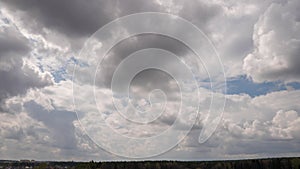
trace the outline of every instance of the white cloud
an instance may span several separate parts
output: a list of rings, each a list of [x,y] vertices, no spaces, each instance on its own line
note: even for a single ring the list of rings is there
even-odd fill
[[[183,153],[186,159],[209,159],[213,158],[222,159],[263,157],[268,156],[276,156],[295,155],[299,154],[299,135],[300,131],[299,124],[300,116],[299,114],[300,106],[294,103],[294,100],[300,99],[300,95],[299,91],[279,91],[281,92],[270,93],[266,95],[253,98],[246,95],[228,95],[224,116],[218,128],[212,137],[206,142],[202,144],[198,144],[198,138],[201,128],[202,127],[193,129],[183,142],[179,144],[177,148],[167,154],[181,160]],[[165,155],[161,157],[168,157]]]
[[[260,16],[262,12],[264,12],[271,2],[270,0],[264,1],[259,1],[255,0],[251,1],[215,0],[210,2],[220,7],[222,12],[218,15],[211,19],[206,25],[206,30],[204,31],[213,42],[220,56],[225,68],[225,72],[227,77],[233,77],[238,75],[245,74],[242,67],[243,63],[243,60],[249,52],[251,52],[253,48],[253,42],[252,37],[253,29],[254,25]]]
[[[300,4],[298,0],[292,0],[280,3],[274,3],[268,8],[255,25],[253,36],[254,46],[255,44],[254,51],[245,58],[243,67],[247,74],[253,78],[256,82],[281,80],[286,81],[299,81],[299,77],[300,71],[298,66],[300,62],[299,58],[300,44],[300,29],[299,20],[300,16],[298,10]]]

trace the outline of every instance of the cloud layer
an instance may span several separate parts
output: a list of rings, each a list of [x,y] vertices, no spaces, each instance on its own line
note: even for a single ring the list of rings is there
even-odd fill
[[[149,126],[134,125],[120,116],[106,97],[94,98],[95,91],[99,96],[112,95],[110,89],[112,74],[123,59],[134,52],[146,48],[158,48],[166,50],[185,58],[192,64],[196,62],[190,49],[178,41],[172,38],[150,34],[136,36],[126,39],[112,49],[104,63],[103,72],[96,82],[96,87],[89,81],[96,74],[85,68],[91,65],[78,55],[86,40],[97,30],[114,19],[123,16],[139,12],[164,12],[181,16],[197,26],[205,33],[215,46],[224,65],[226,75],[231,78],[247,77],[251,83],[279,85],[288,85],[294,82],[296,87],[280,88],[276,91],[262,92],[245,93],[227,94],[223,91],[214,91],[216,98],[226,97],[227,101],[223,117],[216,131],[208,141],[202,144],[198,144],[198,138],[204,123],[200,117],[188,135],[182,142],[166,153],[156,157],[156,159],[173,159],[190,160],[243,158],[299,155],[300,125],[300,107],[298,103],[300,99],[299,75],[300,17],[298,10],[300,4],[298,0],[254,1],[229,1],[215,0],[211,1],[155,0],[151,1],[129,0],[93,0],[88,3],[78,0],[73,1],[63,0],[44,1],[32,0],[0,0],[0,158],[11,159],[29,158],[43,160],[109,160],[122,159],[99,148],[86,133],[78,118],[96,128],[99,115],[105,119],[105,125],[99,133],[99,137],[108,134],[104,127],[110,127],[121,134],[131,137],[149,137],[160,133],[174,124],[179,108],[178,104],[179,90],[171,76],[152,70],[142,72],[132,81],[131,92],[138,98],[134,104],[147,105],[147,99],[141,100],[154,88],[161,88],[170,99],[164,114]],[[209,109],[211,94],[208,81],[201,79],[200,97],[194,96],[185,101],[191,103],[200,98],[200,114],[204,118]],[[112,39],[128,32],[120,25],[120,32],[107,34],[106,39],[96,39],[95,43],[99,43],[100,48]],[[182,130],[195,118],[187,111],[184,118],[179,119],[178,131]],[[86,111],[74,113],[72,88],[84,90],[76,91],[78,95],[75,104]],[[84,71],[80,72],[72,84],[72,77],[74,64]],[[176,70],[175,64],[162,60],[155,61]],[[168,30],[184,34],[189,33],[170,26]],[[170,138],[162,141],[162,145],[172,142]],[[107,142],[124,142],[127,140],[107,140]],[[208,61],[206,66],[212,68],[215,64]],[[90,61],[94,62],[98,59],[93,57]],[[99,104],[96,109],[95,101]],[[104,86],[98,85],[103,82]]]

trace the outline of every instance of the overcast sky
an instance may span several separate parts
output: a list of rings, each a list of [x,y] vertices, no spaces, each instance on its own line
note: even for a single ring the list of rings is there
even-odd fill
[[[111,128],[122,136],[143,138],[154,136],[171,127],[178,121],[178,125],[172,130],[181,132],[188,126],[193,127],[187,136],[177,145],[170,150],[152,158],[159,159],[194,160],[250,158],[300,155],[300,30],[300,0],[294,0],[206,0],[92,0],[88,2],[81,0],[0,0],[0,159],[72,160],[119,160],[125,158],[101,149],[116,145],[123,152],[134,153],[136,151],[149,153],[174,142],[174,137],[146,142],[142,145],[136,145],[135,151],[126,146],[126,141],[112,134]],[[162,98],[167,97],[168,101],[162,115],[149,125],[132,124],[116,111],[107,97],[115,95],[110,88],[113,84],[112,77],[118,65],[127,63],[122,61],[131,54],[145,54],[147,48],[158,48],[179,56],[178,59],[196,67],[199,61],[191,49],[181,41],[171,37],[152,34],[137,35],[120,42],[107,53],[107,58],[97,67],[98,57],[85,58],[85,53],[79,53],[88,39],[90,44],[94,44],[92,52],[89,47],[85,51],[99,55],[110,41],[129,34],[128,25],[120,24],[115,30],[109,30],[103,37],[94,33],[105,25],[120,17],[141,12],[161,12],[180,16],[199,28],[212,43],[220,58],[222,69],[217,66],[215,60],[204,60],[205,66],[212,78],[219,79],[226,76],[227,85],[218,83],[213,91],[207,87],[207,79],[200,72],[197,84],[201,96],[192,95],[186,96],[177,92],[196,88],[191,84],[182,89],[172,75],[179,78],[189,78],[187,70],[181,69],[179,64],[162,57],[158,59],[135,59],[134,64],[120,70],[121,74],[116,90],[120,91],[127,80],[124,75],[145,62],[171,70],[166,73],[152,69],[137,74],[131,83],[130,91],[133,96],[132,106],[149,105],[148,93],[159,88],[165,95],[156,90],[151,101],[153,105],[160,103]],[[200,108],[199,114],[207,112],[210,106],[210,93],[214,93],[218,104],[222,105],[222,98],[226,98],[226,104],[222,118],[212,136],[206,142],[199,144],[198,139],[206,124],[190,114],[195,102]],[[166,23],[148,23],[138,19],[135,24],[152,29],[164,29],[183,37],[193,39],[192,45],[206,48],[206,43],[182,27],[173,26]],[[185,101],[183,107],[179,107],[180,95]],[[101,115],[106,125],[96,122]],[[161,143],[161,147],[151,147],[152,143]],[[73,68],[77,65],[76,77],[73,77]],[[151,112],[155,115],[161,110],[155,109]],[[184,111],[181,116],[176,113],[179,109]],[[151,118],[144,114],[140,119]],[[99,147],[99,142],[104,143],[103,148]],[[116,101],[123,102],[119,97]],[[133,117],[128,110],[128,116]],[[143,106],[137,109],[144,110]]]

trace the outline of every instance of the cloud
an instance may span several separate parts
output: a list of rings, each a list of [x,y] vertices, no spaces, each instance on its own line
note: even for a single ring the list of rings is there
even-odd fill
[[[111,49],[103,61],[101,65],[101,71],[98,72],[97,78],[98,84],[103,83],[106,85],[103,87],[110,87],[113,74],[120,63],[127,57],[137,51],[149,48],[157,48],[169,51],[180,57],[183,57],[187,55],[194,55],[188,47],[181,42],[172,38],[166,36],[151,34],[143,34],[137,36],[131,37],[124,40],[119,43]],[[140,76],[138,81],[142,82],[145,81],[152,84],[147,85],[150,86],[158,83],[167,88],[170,79],[165,76],[157,74],[156,72],[152,71],[152,73],[148,73],[144,72],[143,76]],[[159,64],[168,65],[172,68],[172,64],[170,60],[164,60],[162,59],[158,61],[153,60],[153,62],[157,62]],[[141,64],[139,63],[133,62],[132,66]],[[155,79],[155,74],[159,75]]]
[[[53,146],[58,147],[62,150],[65,149],[75,149],[77,143],[76,143],[73,121],[76,120],[76,116],[74,112],[62,111],[57,110],[51,111],[44,109],[44,108],[33,101],[29,101],[31,102],[26,102],[24,105],[25,111],[27,111],[29,116],[38,121],[41,121],[50,131],[51,129],[51,135],[49,135],[54,141]]]
[[[198,122],[187,137],[175,149],[155,158],[159,159],[221,159],[227,159],[245,157],[266,157],[263,155],[277,156],[290,153],[290,154],[299,152],[299,135],[300,131],[299,124],[300,118],[299,114],[300,108],[297,102],[300,98],[300,93],[296,90],[289,91],[279,91],[270,93],[252,98],[246,94],[236,95],[227,95],[227,104],[223,118],[217,130],[209,140],[203,144],[198,144],[198,138],[203,124]],[[41,145],[34,149],[35,153],[31,156],[36,157],[44,151],[55,153],[56,157],[49,154],[42,156],[45,158],[82,159],[86,160],[95,159],[116,159],[113,155],[105,153],[90,140],[75,117],[72,108],[72,93],[71,82],[66,82],[62,81],[58,85],[48,86],[38,91],[34,90],[30,90],[25,96],[17,96],[8,100],[6,103],[10,110],[15,110],[15,114],[21,110],[25,111],[16,117],[22,121],[16,121],[14,116],[9,117],[5,113],[3,118],[11,123],[2,123],[2,139],[13,140],[9,138],[20,140],[20,144],[25,144],[27,148],[35,142],[30,143],[29,140],[33,139]],[[173,120],[176,119],[174,112],[178,110],[176,101],[173,107],[169,106],[166,113],[155,123],[150,126],[142,126],[136,127],[129,122],[119,117],[118,113],[112,109],[109,99],[98,98],[101,103],[99,108],[104,111],[101,113],[95,109],[92,86],[86,86],[82,92],[78,91],[79,97],[83,100],[76,100],[82,104],[77,105],[80,110],[89,110],[79,113],[79,117],[86,122],[94,124],[96,128],[99,123],[99,115],[106,119],[106,125],[112,127],[119,132],[127,136],[144,138],[158,134],[173,124]],[[200,111],[204,111],[209,108],[208,104],[209,100],[204,99],[205,88],[202,92],[203,105]],[[100,136],[105,134],[105,126],[99,134]],[[6,140],[4,143],[6,147],[12,149]],[[7,152],[18,151],[18,146]],[[102,89],[95,92],[108,92],[110,91]],[[190,121],[181,121],[183,126]],[[9,131],[10,135],[4,134]],[[74,153],[78,154],[74,157]],[[85,157],[88,153],[89,157]]]
[[[165,113],[151,127],[134,125],[124,119],[113,108],[112,101],[106,96],[111,96],[110,86],[112,75],[119,63],[128,55],[142,49],[152,47],[168,50],[185,58],[193,58],[188,48],[172,38],[147,34],[128,38],[113,48],[105,61],[103,74],[98,74],[97,82],[105,82],[104,86],[95,86],[87,82],[95,74],[90,69],[79,72],[75,84],[71,82],[73,63],[78,63],[80,69],[84,69],[89,65],[76,57],[86,38],[107,23],[118,17],[139,12],[156,11],[177,14],[189,20],[203,30],[214,43],[218,49],[225,66],[226,72],[231,77],[246,74],[256,82],[281,80],[286,81],[299,81],[299,56],[299,16],[296,10],[299,5],[297,1],[245,1],[196,1],[186,2],[182,0],[156,1],[122,0],[101,1],[93,0],[88,3],[77,0],[73,1],[61,0],[46,1],[30,0],[26,1],[16,0],[1,0],[0,14],[0,99],[2,103],[0,111],[0,119],[4,119],[0,125],[0,158],[17,158],[58,159],[84,160],[97,159],[121,159],[102,150],[87,136],[74,112],[72,87],[74,87],[76,96],[75,105],[84,112],[78,112],[79,119],[97,129],[99,114],[104,117],[105,123],[124,135],[132,137],[149,137],[159,133],[174,124],[178,109],[178,87],[168,75],[152,70],[141,72],[132,82],[131,92],[138,98],[134,104],[148,104],[145,100],[139,100],[141,95],[145,98],[153,88],[162,88],[170,99]],[[299,116],[300,108],[298,102],[300,94],[299,90],[281,91],[271,91],[250,97],[246,94],[226,95],[227,101],[224,118],[216,132],[208,141],[201,145],[197,143],[203,124],[200,118],[186,139],[173,150],[156,158],[159,159],[200,159],[261,157],[295,153],[299,153]],[[200,93],[201,110],[200,115],[205,115],[210,104],[210,91],[202,87]],[[99,46],[106,45],[107,40],[127,33],[121,25],[119,32],[113,32],[103,39],[96,39]],[[195,118],[185,111],[186,119],[179,119],[180,123],[175,130],[183,130]],[[105,126],[100,130],[95,130],[96,136],[111,135]],[[156,60],[161,64],[177,69],[171,62],[164,60]],[[169,26],[167,30],[184,34],[189,32]],[[194,96],[185,101],[191,104],[196,100]],[[126,140],[110,140],[106,137],[106,142],[121,142]],[[170,138],[161,141],[166,144],[174,138]],[[98,58],[93,58],[92,63],[96,63]],[[223,97],[223,93],[217,93],[218,97]],[[187,59],[191,64],[196,60]],[[60,79],[53,82],[53,77]],[[99,103],[97,108],[95,102]]]
[[[259,1],[255,0],[251,1],[220,1],[218,0],[209,2],[221,8],[221,12],[210,20],[206,25],[206,31],[205,32],[212,41],[216,48],[220,56],[225,68],[225,72],[227,77],[234,77],[239,75],[244,74],[242,64],[243,66],[243,60],[247,55],[253,48],[253,42],[252,37],[254,24],[255,24],[260,16],[266,9],[270,5],[271,1]]]
[[[65,0],[61,1],[59,0],[55,0],[50,2],[46,1],[40,1],[32,0],[25,2],[19,0],[15,0],[11,1],[3,0],[2,2],[10,9],[17,9],[22,12],[23,19],[27,18],[28,20],[32,20],[37,21],[30,28],[38,28],[35,30],[40,31],[45,27],[49,29],[57,31],[67,35],[70,38],[77,38],[83,36],[89,36],[101,27],[110,21],[118,17],[138,12],[155,11],[160,11],[160,7],[153,1],[142,2],[137,0],[130,0],[122,1],[114,0],[110,1],[106,0],[94,0],[88,3],[79,0],[73,1]]]
[[[67,82],[63,81],[60,83],[55,85],[51,85],[39,90],[33,89],[29,89],[25,95],[19,95],[6,99],[5,106],[10,113],[0,113],[0,117],[4,119],[0,126],[0,138],[2,145],[0,144],[0,150],[4,150],[0,152],[1,158],[18,159],[26,157],[41,160],[57,159],[76,160],[86,160],[99,158],[104,159],[111,159],[115,158],[97,147],[86,134],[82,127],[78,122],[76,114],[73,110],[72,91],[72,85],[70,81]]]
[[[48,2],[31,0],[25,3],[17,0],[9,1],[3,0],[2,2],[6,13],[12,18],[14,22],[17,22],[21,30],[25,29],[28,34],[41,35],[44,39],[41,41],[35,37],[33,39],[41,44],[45,43],[44,46],[48,44],[42,41],[54,43],[59,46],[64,46],[69,47],[65,41],[69,41],[72,47],[68,49],[75,51],[68,51],[67,54],[75,54],[80,50],[83,40],[110,21],[119,17],[139,12],[165,12],[177,14],[198,24],[201,28],[205,28],[206,23],[221,12],[221,9],[218,5],[195,1],[191,5],[181,1],[151,1],[143,2],[135,0],[131,0],[119,1],[115,0],[111,1],[102,1],[94,0],[89,3],[85,3],[78,0],[70,2],[66,0],[62,1],[54,1]],[[187,55],[188,50],[180,43],[173,39],[161,36],[149,35],[137,36],[135,40],[128,39],[118,47],[114,48],[109,60],[105,65],[109,68],[115,68],[121,59],[133,52],[144,48],[155,47],[159,47],[170,51],[180,55]],[[56,59],[63,62],[62,55],[67,55],[63,53],[41,48],[36,54],[42,56],[45,63],[40,64],[43,70],[51,71],[56,71],[49,69],[54,61],[49,59],[48,56],[59,55]],[[106,77],[102,80],[109,84],[113,70],[108,68]],[[84,73],[82,78],[86,83],[86,73]],[[170,30],[177,31],[177,28],[170,28]],[[25,21],[32,22],[32,24],[26,24]],[[106,43],[104,39],[101,43]],[[17,12],[12,12],[17,9]]]
[[[165,2],[166,1],[150,1],[128,0],[118,1],[120,0],[94,0],[88,3],[78,0],[73,1],[63,0],[64,1],[56,0],[50,2],[46,1],[42,1],[30,0],[26,2],[19,0],[2,0],[3,3],[6,4],[9,9],[17,9],[23,12],[25,18],[37,21],[35,25],[40,30],[45,27],[59,31],[72,37],[90,35],[105,24],[118,17],[140,12],[167,12],[181,15],[186,18],[195,21],[204,23],[218,13],[218,6],[206,4],[199,1],[195,1],[190,4],[181,0]],[[177,12],[179,8],[181,12]]]
[[[300,106],[293,101],[300,98],[299,91],[279,91],[252,98],[247,95],[227,95],[227,103],[222,121],[213,136],[206,142],[202,144],[198,144],[198,137],[202,127],[201,123],[198,128],[194,128],[184,140],[175,149],[167,154],[176,159],[183,159],[182,154],[187,159],[220,159],[257,158],[268,156],[278,156],[295,155],[299,154],[299,135],[300,131],[299,124],[300,119],[299,110]],[[167,157],[167,155],[163,155],[162,157]]]
[[[286,81],[299,81],[300,70],[298,66],[300,62],[299,55],[300,47],[300,33],[299,20],[300,16],[298,10],[300,3],[296,0],[279,3],[274,3],[268,8],[255,25],[253,35],[253,39],[255,47],[253,52],[251,53],[245,58],[243,67],[247,74],[253,78],[256,82],[281,80]]]
[[[49,144],[50,146],[52,141],[49,135],[49,130],[41,123],[33,119],[28,116],[27,112],[21,111],[16,114],[8,113],[0,113],[0,115],[2,122],[0,125],[0,140],[2,144],[0,144],[0,154],[1,158],[18,159],[22,158],[26,155],[30,158],[34,158],[47,159],[47,157],[55,157],[50,154],[53,152],[53,149],[49,148]],[[29,155],[28,152],[32,152]],[[39,153],[43,151],[44,153]],[[50,152],[46,154],[45,152]]]
[[[0,53],[1,61],[6,61],[5,64],[1,65],[1,69],[5,69],[5,66],[7,66],[6,69],[9,69],[9,65],[19,60],[18,57],[18,55],[27,54],[30,49],[28,45],[27,46],[28,41],[17,31],[13,29],[5,27],[2,27],[1,29],[0,44]],[[7,57],[7,55],[10,55],[10,57]]]
[[[1,114],[2,123],[1,124],[0,135],[5,138],[9,139],[13,139],[20,140],[23,136],[24,138],[24,133],[21,126],[20,126],[16,120],[11,121],[14,117],[14,115],[6,114]]]
[[[51,84],[52,80],[49,75],[40,73],[39,71],[33,68],[25,61],[28,57],[30,50],[28,44],[28,40],[23,36],[15,29],[11,27],[6,27],[4,26],[0,28],[0,47],[1,45],[0,54],[0,66],[1,64],[0,73],[1,80],[0,83],[0,101],[6,98],[11,96],[15,96],[21,94],[25,94],[28,89],[33,88],[40,88]]]
[[[89,3],[77,0],[71,2],[67,0],[61,1],[57,0],[53,1],[41,1],[31,0],[27,2],[19,1],[20,0],[7,1],[3,1],[9,8],[13,9],[17,9],[24,12],[26,14],[22,17],[39,22],[33,26],[40,28],[36,30],[40,30],[44,27],[57,30],[62,32],[71,36],[77,36],[90,34],[96,31],[102,25],[109,21],[109,18],[115,16],[111,13],[113,15],[108,15],[104,12],[111,12],[116,11],[116,2],[110,1],[100,1],[94,0]]]

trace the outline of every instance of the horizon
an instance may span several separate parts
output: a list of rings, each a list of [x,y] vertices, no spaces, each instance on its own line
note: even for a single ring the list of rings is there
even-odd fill
[[[122,162],[210,162],[235,161],[240,161],[255,160],[259,160],[278,159],[289,159],[300,158],[299,156],[287,156],[279,157],[281,156],[276,156],[274,157],[265,157],[259,158],[255,157],[251,158],[231,159],[225,159],[199,160],[182,160],[170,159],[172,160],[164,159],[159,160],[155,159],[148,159],[142,160],[144,159],[136,160],[129,159],[127,160],[121,160],[103,161],[90,160],[86,161],[72,161],[74,160],[66,161],[59,161],[61,160],[54,161],[40,160],[28,159],[10,160],[0,159],[0,162],[5,161],[20,162],[27,161],[31,163],[34,162],[32,163],[38,162],[36,163],[49,162],[55,162],[62,163],[67,162],[67,163],[71,162],[78,163],[82,163],[97,162],[95,163],[102,162],[117,162],[115,163]]]

